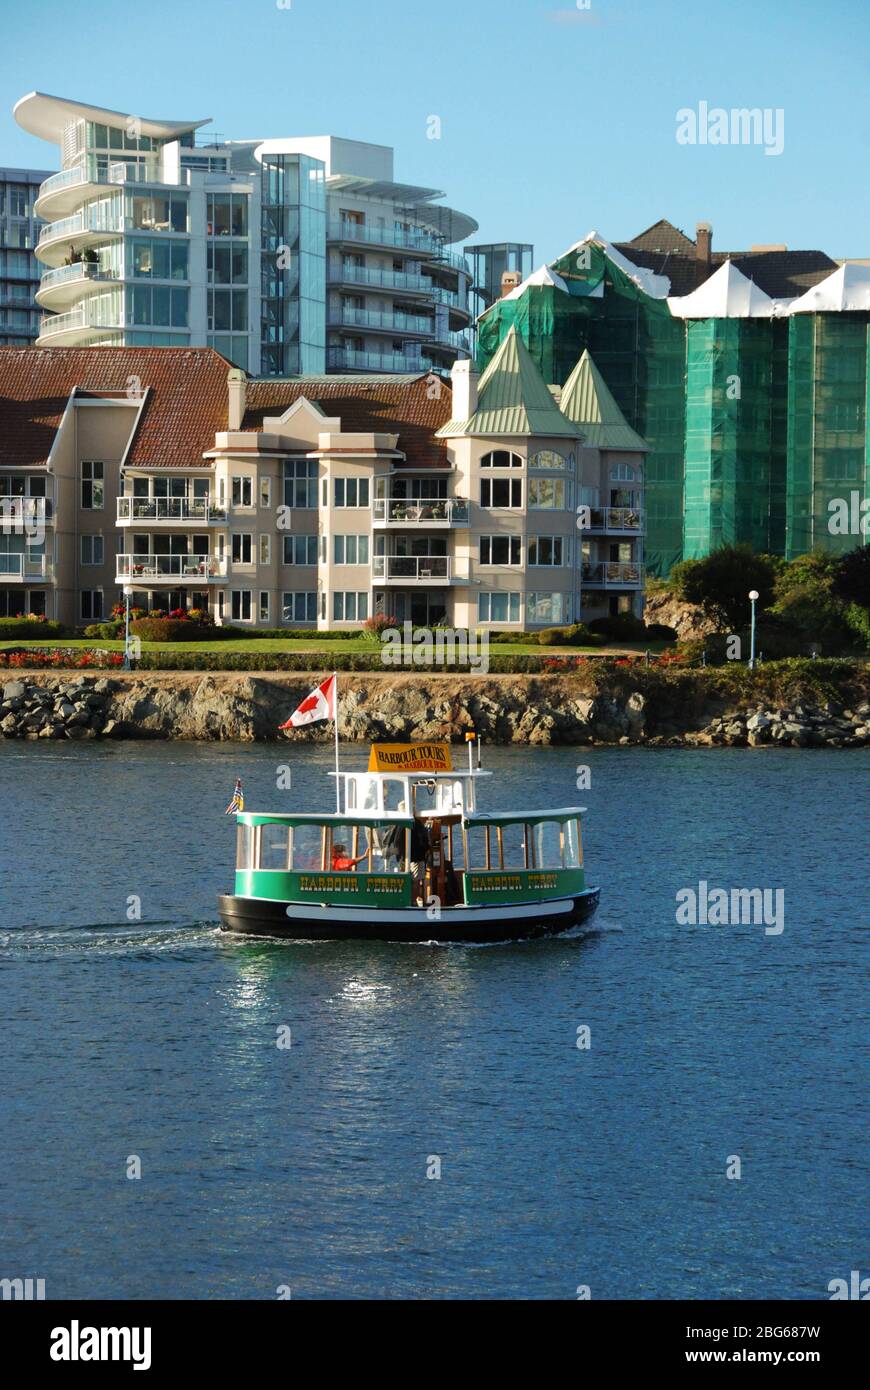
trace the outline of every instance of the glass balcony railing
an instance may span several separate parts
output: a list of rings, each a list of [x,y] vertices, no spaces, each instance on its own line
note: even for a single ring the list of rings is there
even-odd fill
[[[226,561],[212,556],[194,553],[177,555],[161,554],[119,554],[116,558],[116,580],[148,581],[171,581],[208,582],[223,579],[227,572]]]
[[[638,588],[642,585],[645,571],[643,566],[632,563],[618,562],[587,562],[582,565],[581,580],[585,586],[595,588]]]
[[[424,556],[420,557],[400,556],[375,556],[372,563],[373,577],[377,580],[393,580],[420,583],[436,581],[450,581],[454,576],[452,559],[444,556]]]
[[[0,553],[0,581],[25,581],[50,579],[53,575],[53,563],[45,556],[31,556],[19,553],[11,554]]]
[[[432,282],[428,277],[404,272],[389,272],[332,261],[328,263],[327,280],[329,284],[358,284],[371,287],[425,293],[429,293],[432,287]]]
[[[376,524],[407,526],[448,525],[468,525],[468,502],[463,499],[429,498],[407,499],[376,499],[372,503],[373,519]]]
[[[102,268],[98,262],[78,262],[71,265],[67,265],[43,273],[39,287],[40,291],[80,281],[119,280],[121,276],[119,271]]]
[[[399,333],[412,333],[431,336],[435,331],[434,319],[423,316],[412,316],[402,314],[343,308],[330,314],[328,327],[356,327],[378,329]]]
[[[129,182],[163,182],[158,162],[154,160],[124,160],[112,161],[92,155],[76,166],[51,176],[40,185],[38,199],[44,199],[64,190],[87,184],[119,184]]]
[[[11,528],[31,528],[35,525],[43,524],[54,519],[53,500],[45,497],[18,497],[0,496],[0,534],[4,534]]]
[[[442,250],[442,243],[432,234],[424,229],[414,228],[408,229],[383,227],[366,223],[362,224],[341,220],[329,222],[327,229],[327,240],[334,242],[351,242],[395,247],[438,255]]]
[[[42,340],[59,334],[77,330],[90,330],[112,332],[121,332],[123,327],[119,312],[115,322],[105,323],[86,303],[66,313],[43,316],[40,324],[39,339]]]
[[[333,369],[342,369],[375,372],[389,372],[410,375],[423,373],[432,370],[434,365],[431,359],[421,356],[404,356],[400,354],[380,354],[335,346],[327,348],[327,367]]]
[[[118,522],[143,521],[192,521],[212,523],[220,523],[226,520],[226,508],[213,507],[207,499],[187,498],[135,498],[119,497],[117,501],[117,518]]]
[[[628,531],[639,533],[644,529],[644,515],[642,511],[634,508],[592,508],[590,525],[586,530],[591,531]]]

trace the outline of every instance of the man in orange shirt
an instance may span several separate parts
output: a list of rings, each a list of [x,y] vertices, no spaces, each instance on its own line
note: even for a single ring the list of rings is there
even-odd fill
[[[367,858],[368,850],[355,859],[349,856],[345,844],[337,843],[333,845],[332,856],[332,871],[352,871],[358,863]]]

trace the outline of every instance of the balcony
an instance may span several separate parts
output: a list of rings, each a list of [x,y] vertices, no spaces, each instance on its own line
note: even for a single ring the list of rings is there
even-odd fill
[[[376,499],[372,502],[373,522],[374,527],[389,527],[395,529],[406,527],[416,529],[421,527],[441,529],[453,526],[468,526],[468,502],[462,499],[427,498],[413,499]]]
[[[0,554],[0,583],[17,582],[27,583],[32,582],[44,582],[53,580],[54,574],[53,562],[47,556],[38,556],[32,557],[25,554],[17,553],[13,554]]]
[[[356,329],[362,328],[377,331],[384,331],[395,334],[414,334],[422,336],[432,337],[435,331],[434,319],[428,317],[343,308],[340,312],[331,311],[327,327],[334,328],[346,327]]]
[[[629,532],[639,535],[644,532],[644,512],[633,508],[591,508],[591,524],[585,529],[587,533]]]
[[[91,195],[97,194],[102,187],[130,182],[162,182],[157,160],[141,160],[137,162],[120,160],[110,162],[105,158],[89,155],[82,163],[53,175],[43,182],[34,205],[34,214],[47,220],[53,215],[70,211]]]
[[[118,497],[117,502],[117,525],[122,526],[143,522],[170,526],[190,522],[217,526],[226,525],[226,509],[213,506],[206,499],[186,498],[140,498]]]
[[[402,272],[383,271],[366,267],[351,266],[333,261],[328,263],[327,283],[331,285],[361,285],[377,289],[385,289],[430,295],[433,287],[430,277]]]
[[[327,368],[377,373],[384,372],[411,375],[418,375],[432,370],[434,365],[430,358],[419,356],[410,357],[399,354],[383,354],[373,353],[330,345],[327,349]]]
[[[119,554],[116,558],[116,583],[176,584],[183,583],[197,584],[223,582],[227,573],[226,561],[208,555],[189,553],[184,555],[154,554]]]
[[[432,234],[423,229],[399,229],[341,220],[329,222],[327,229],[327,242],[361,244],[403,249],[439,256],[444,255],[442,243]]]
[[[111,284],[119,284],[121,280],[120,272],[104,269],[96,262],[87,261],[61,267],[46,272],[42,277],[36,296],[36,301],[42,306],[48,308],[74,302],[82,297],[90,284],[97,282],[107,282]]]
[[[0,534],[7,534],[11,531],[32,533],[35,529],[54,523],[54,506],[51,499],[44,497],[20,497],[0,496]]]
[[[449,557],[435,556],[407,557],[403,556],[374,556],[372,563],[373,578],[377,582],[400,584],[440,585],[469,582],[467,576],[456,573],[454,561]]]
[[[62,267],[65,256],[69,254],[70,246],[76,252],[104,243],[109,238],[119,236],[124,231],[124,221],[119,201],[114,217],[100,211],[100,217],[96,215],[97,210],[92,208],[86,217],[85,211],[80,211],[68,217],[48,223],[42,228],[36,248],[36,257],[45,264],[52,267]]]
[[[643,566],[632,563],[618,562],[590,562],[582,564],[581,585],[592,589],[631,589],[638,590],[643,587],[645,570]]]
[[[62,314],[44,315],[41,320],[39,336],[36,341],[36,346],[43,346],[50,342],[54,345],[75,345],[88,342],[95,336],[99,337],[107,334],[123,332],[123,324],[119,320],[113,324],[96,322],[90,306],[86,303]]]

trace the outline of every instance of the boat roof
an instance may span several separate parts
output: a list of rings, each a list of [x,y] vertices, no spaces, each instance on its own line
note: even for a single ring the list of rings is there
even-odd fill
[[[466,817],[464,822],[467,827],[494,825],[512,823],[525,823],[543,820],[564,821],[575,818],[585,812],[586,807],[570,807],[545,810],[506,812],[476,813]]]
[[[407,815],[388,812],[363,814],[351,813],[305,813],[283,812],[270,813],[264,812],[238,812],[236,816],[236,821],[247,825],[276,824],[297,825],[337,825],[360,826],[380,825],[388,823],[413,828],[415,821],[413,817]]]
[[[459,768],[444,772],[428,771],[410,771],[406,769],[397,768],[392,770],[380,771],[356,770],[352,772],[331,770],[326,774],[331,777],[367,776],[373,779],[388,779],[405,778],[417,782],[425,782],[441,780],[452,781],[473,777],[489,777],[493,775],[492,770],[478,769],[471,770]]]

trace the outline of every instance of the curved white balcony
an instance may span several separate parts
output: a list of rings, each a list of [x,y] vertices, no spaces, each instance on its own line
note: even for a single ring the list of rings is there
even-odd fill
[[[97,262],[79,262],[72,265],[62,266],[44,273],[35,297],[39,305],[52,311],[61,310],[67,305],[75,304],[86,295],[92,285],[98,282],[109,286],[122,284],[122,278],[119,272],[102,269]]]
[[[422,228],[400,229],[372,224],[340,220],[330,222],[327,227],[327,242],[342,244],[384,246],[409,250],[428,255],[441,255],[442,244],[437,237]]]
[[[45,225],[42,229],[35,251],[37,259],[51,267],[62,267],[65,258],[70,252],[77,253],[116,238],[122,234],[124,227],[122,213],[118,213],[117,217],[106,220],[103,226],[93,225],[82,210],[73,215]]]
[[[124,326],[120,321],[112,324],[96,322],[87,301],[73,310],[60,314],[43,316],[35,346],[71,346],[90,343],[107,335],[123,332]]]
[[[221,560],[216,557],[195,553],[182,555],[157,554],[119,554],[116,558],[116,582],[159,584],[197,584],[222,582],[226,578],[227,570],[226,560]]]
[[[157,182],[161,179],[157,161],[108,161],[90,155],[84,162],[53,175],[42,183],[34,206],[35,215],[47,221],[72,212],[87,199],[96,195],[108,185],[115,185],[130,182]]]

